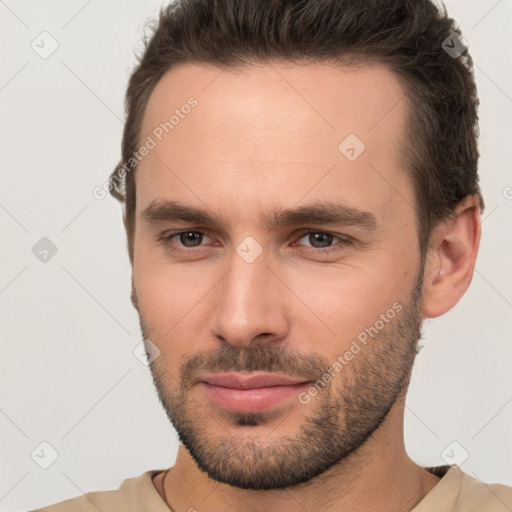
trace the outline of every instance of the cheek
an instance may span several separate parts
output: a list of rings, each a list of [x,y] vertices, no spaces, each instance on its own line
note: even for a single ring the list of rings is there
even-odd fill
[[[179,371],[180,367],[186,356],[186,351],[190,349],[190,345],[187,341],[198,336],[191,332],[189,321],[191,317],[186,314],[190,313],[189,296],[193,292],[186,285],[185,281],[173,272],[165,273],[140,265],[135,274],[135,279],[139,304],[139,313],[145,329],[145,335],[159,348],[159,356],[154,362],[156,370],[164,382],[164,388],[169,389],[177,388]]]
[[[144,257],[140,255],[134,266],[134,276],[138,299],[140,313],[152,335],[167,346],[177,341],[187,340],[191,338],[199,339],[199,334],[203,333],[203,338],[208,315],[213,313],[209,299],[210,294],[215,294],[215,284],[219,279],[215,270],[211,265],[207,268],[196,264],[185,265],[173,264],[165,260],[160,253],[155,252],[156,257]]]
[[[321,321],[314,319],[310,313],[295,318],[311,336],[317,330],[317,337],[322,337],[322,345],[335,357],[348,347],[364,330],[373,326],[388,310],[393,309],[388,317],[396,318],[395,309],[401,309],[397,303],[403,307],[408,290],[406,280],[400,279],[400,275],[390,270],[394,266],[390,263],[385,266],[381,264],[370,265],[366,268],[361,267],[325,268],[316,273],[303,273],[301,278],[289,276],[290,279],[295,279],[295,283],[291,282],[290,286],[307,307],[316,314]],[[412,278],[408,275],[407,280]]]
[[[139,302],[140,313],[143,317],[147,327],[150,328],[153,336],[161,338],[182,318],[186,311],[187,295],[191,291],[183,283],[176,274],[167,267],[167,272],[163,266],[154,265],[151,261],[144,262],[139,259],[135,266],[134,275],[136,289]]]

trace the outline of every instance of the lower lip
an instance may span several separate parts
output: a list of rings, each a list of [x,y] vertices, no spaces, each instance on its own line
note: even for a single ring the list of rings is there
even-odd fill
[[[286,399],[295,396],[304,388],[310,384],[306,383],[301,383],[293,385],[284,385],[260,388],[244,389],[222,387],[203,382],[206,392],[212,401],[224,408],[235,411],[244,412],[257,412],[265,410],[275,406]]]

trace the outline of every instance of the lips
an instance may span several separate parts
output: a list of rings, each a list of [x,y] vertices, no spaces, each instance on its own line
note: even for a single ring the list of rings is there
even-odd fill
[[[204,376],[201,380],[209,384],[228,388],[245,389],[265,388],[266,387],[294,385],[305,382],[303,379],[294,379],[289,377],[276,374],[267,374],[247,375],[231,373],[224,373]]]
[[[309,385],[309,381],[298,379],[276,374],[254,374],[246,375],[239,373],[222,373],[203,376],[200,380],[202,388],[211,401],[222,408],[238,412],[257,412],[272,408],[284,401],[293,399],[305,386]]]

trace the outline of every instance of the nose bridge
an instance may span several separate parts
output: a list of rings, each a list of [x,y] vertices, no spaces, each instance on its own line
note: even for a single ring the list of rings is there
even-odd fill
[[[267,267],[268,259],[258,248],[259,255],[255,253],[256,247],[249,240],[247,244],[241,243],[233,254],[230,263],[230,270],[223,279],[216,299],[215,312],[212,329],[213,334],[234,345],[248,346],[254,338],[263,333],[279,338],[284,336],[286,327],[286,321],[284,309],[278,301],[281,294],[278,289],[279,282]]]

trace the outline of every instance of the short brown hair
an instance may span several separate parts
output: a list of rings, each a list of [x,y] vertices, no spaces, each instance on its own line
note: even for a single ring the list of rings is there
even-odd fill
[[[375,61],[386,64],[401,80],[408,98],[407,145],[400,151],[409,169],[418,208],[416,215],[418,236],[423,260],[434,227],[452,214],[456,206],[468,195],[477,194],[483,211],[484,205],[478,182],[478,100],[471,57],[465,47],[456,55],[445,50],[463,41],[453,19],[448,17],[444,5],[438,7],[430,0],[179,0],[161,9],[158,21],[144,40],[144,49],[130,78],[125,99],[126,120],[122,143],[122,159],[110,176],[110,193],[124,203],[129,255],[133,265],[136,193],[135,188],[136,166],[128,173],[125,164],[138,148],[143,117],[151,93],[163,74],[179,63],[196,62],[229,68],[274,60],[349,63]],[[119,170],[124,164],[125,168],[121,181]]]

